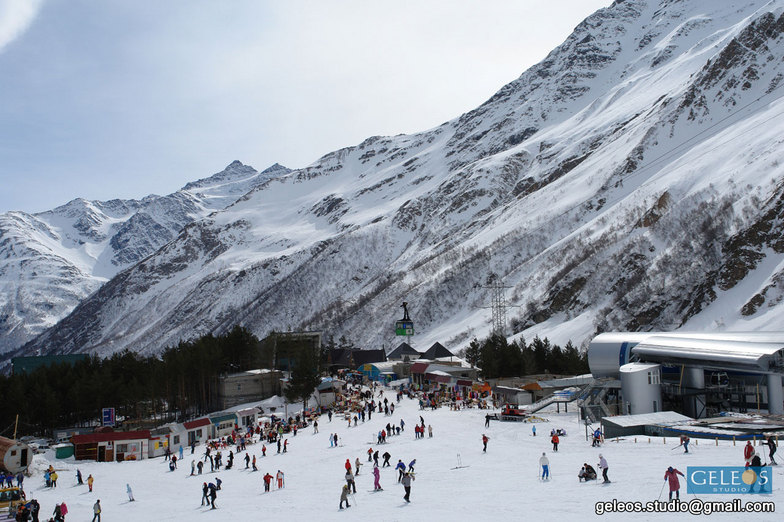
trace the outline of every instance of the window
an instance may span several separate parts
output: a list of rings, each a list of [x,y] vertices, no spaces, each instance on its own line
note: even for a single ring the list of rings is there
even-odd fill
[[[173,438],[173,444],[179,444],[180,442],[180,437],[179,435],[175,435]]]
[[[201,438],[202,436],[202,431],[203,430],[200,429],[196,430],[196,436],[197,438]]]
[[[128,450],[128,445],[126,444],[118,444],[116,449],[118,453],[126,453]]]

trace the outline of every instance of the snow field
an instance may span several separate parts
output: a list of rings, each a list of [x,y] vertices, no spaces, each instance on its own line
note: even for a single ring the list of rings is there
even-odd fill
[[[693,441],[688,456],[676,448],[678,440],[637,436],[605,443],[601,449],[591,448],[574,413],[538,413],[551,422],[537,424],[537,437],[531,436],[531,424],[491,421],[489,429],[484,427],[485,410],[419,410],[417,401],[403,399],[392,416],[374,414],[372,420],[349,428],[341,416],[320,417],[318,435],[310,427],[289,438],[289,453],[277,454],[275,444],[267,444],[267,457],[261,457],[261,443],[247,446],[251,455],[256,455],[259,472],[245,471],[244,452],[235,456],[235,469],[189,477],[191,459],[204,456],[200,445],[192,457],[188,448],[176,472],[168,472],[168,462],[161,458],[133,462],[107,463],[54,459],[52,451],[35,457],[32,476],[25,481],[28,498],[36,497],[42,505],[42,519],[53,511],[55,502],[66,501],[69,511],[68,520],[90,520],[95,499],[101,498],[104,520],[144,521],[163,520],[222,520],[241,517],[273,515],[291,520],[410,520],[414,517],[430,521],[491,520],[518,520],[530,515],[539,520],[575,520],[595,517],[594,506],[597,501],[648,501],[658,499],[667,465],[685,472],[689,465],[743,465],[743,443]],[[353,464],[358,456],[363,465],[356,479],[357,491],[348,510],[338,510],[347,457]],[[596,467],[599,452],[608,460],[611,485],[578,482],[577,474],[584,461]],[[372,463],[367,463],[367,448],[390,452],[392,467],[382,469],[380,484],[385,491],[373,493]],[[417,458],[410,505],[405,503],[394,466],[400,458],[407,464]],[[220,477],[223,482],[215,510],[200,506],[201,485]],[[772,500],[784,510],[784,470],[774,467],[774,493],[767,496],[745,496],[742,500]],[[602,519],[668,520],[692,518],[687,514],[605,514]],[[407,429],[378,447],[375,443],[377,432],[389,422],[398,425],[402,417]],[[274,476],[279,468],[285,473],[285,489],[264,493],[262,477],[267,471]],[[51,461],[60,472],[57,489],[44,489],[42,474]],[[414,439],[413,428],[421,415],[433,428],[433,438]],[[710,518],[769,520],[778,520],[775,514],[713,514]],[[551,481],[539,481],[538,460],[544,450],[550,460]],[[95,477],[94,493],[74,483],[77,466],[86,480],[89,473]],[[549,434],[551,428],[566,428],[557,453],[552,452]],[[329,448],[329,434],[338,433],[341,447]],[[702,495],[703,500],[731,500],[734,496]],[[484,432],[490,437],[487,453],[483,455],[481,437]],[[128,502],[126,482],[132,486],[136,502]],[[682,478],[681,499],[690,499]],[[456,470],[458,453],[465,467]]]

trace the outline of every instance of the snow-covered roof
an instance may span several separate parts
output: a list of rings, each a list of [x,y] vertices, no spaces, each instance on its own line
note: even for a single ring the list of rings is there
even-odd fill
[[[628,427],[659,424],[675,424],[688,422],[694,420],[686,416],[673,411],[663,411],[661,412],[642,414],[616,416],[603,418],[601,422],[611,423],[621,427]]]

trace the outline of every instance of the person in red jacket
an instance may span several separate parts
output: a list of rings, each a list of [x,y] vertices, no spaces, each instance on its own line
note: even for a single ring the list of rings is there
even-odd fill
[[[265,492],[269,492],[270,490],[270,485],[273,478],[273,476],[267,472],[263,477],[264,483],[264,488]]]
[[[669,500],[672,500],[673,492],[675,493],[677,499],[679,499],[679,494],[680,484],[677,475],[684,476],[680,471],[672,467],[668,467],[667,471],[666,471],[663,479],[669,481]]]
[[[751,460],[754,457],[755,451],[752,445],[751,441],[747,441],[747,445],[744,448],[744,457],[747,465]]]
[[[551,436],[551,441],[553,445],[553,451],[557,452],[558,450],[559,438],[557,434],[553,434],[552,438]]]
[[[483,452],[486,452],[487,444],[489,440],[489,438],[485,435],[487,434],[483,434],[482,436],[483,448]]]
[[[347,472],[351,472],[352,470],[352,466],[350,460],[351,459],[346,459],[345,466],[345,468]]]

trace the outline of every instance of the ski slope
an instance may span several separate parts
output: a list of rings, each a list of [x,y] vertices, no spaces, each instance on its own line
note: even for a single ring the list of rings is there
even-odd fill
[[[485,410],[419,410],[418,402],[404,398],[391,417],[374,414],[372,420],[350,428],[335,415],[331,423],[322,415],[317,435],[310,427],[289,438],[289,453],[276,455],[274,445],[268,445],[267,456],[261,458],[261,443],[248,446],[249,452],[258,456],[259,473],[244,470],[244,454],[236,455],[234,469],[190,477],[190,460],[204,454],[201,445],[192,457],[188,448],[178,470],[170,472],[163,457],[135,462],[107,463],[54,459],[52,451],[34,457],[33,475],[25,480],[26,491],[41,502],[41,520],[51,515],[55,502],[65,501],[69,509],[68,521],[91,520],[94,500],[101,499],[104,521],[237,520],[273,515],[287,520],[429,520],[520,520],[524,518],[567,521],[589,518],[629,520],[630,514],[594,515],[596,501],[655,501],[662,489],[664,472],[670,464],[685,473],[688,465],[742,465],[742,443],[734,448],[731,442],[693,441],[690,455],[674,449],[678,440],[640,437],[605,443],[601,449],[591,448],[574,413],[541,413],[550,422],[537,424],[538,437],[531,436],[531,424],[491,422],[489,429],[484,427]],[[403,419],[407,429],[378,448],[391,454],[392,468],[381,469],[382,492],[373,493],[372,463],[367,462],[367,447],[376,448],[376,434],[387,423]],[[347,457],[353,463],[358,456],[363,465],[356,479],[357,491],[348,510],[338,510]],[[596,467],[600,451],[608,461],[611,484],[578,483],[577,474],[584,461]],[[402,500],[404,492],[393,469],[399,458],[407,464],[414,458],[418,461],[409,505]],[[774,493],[768,496],[746,495],[742,500],[775,500],[778,510],[784,510],[784,468],[774,468]],[[215,510],[200,506],[202,483],[220,477],[223,482]],[[274,475],[278,469],[285,471],[286,488],[264,494],[262,477],[267,471]],[[776,514],[718,514],[710,517],[725,520],[780,520]],[[694,517],[688,514],[651,513],[630,516],[636,520],[680,520]],[[421,414],[433,428],[433,438],[415,440],[413,429]],[[51,462],[60,471],[57,489],[43,487],[43,471]],[[551,463],[551,481],[538,481],[538,459],[545,450]],[[551,428],[566,428],[568,436],[562,437],[558,453],[552,453],[548,435]],[[77,466],[85,478],[91,473],[95,479],[93,494],[85,486],[75,486]],[[342,446],[329,448],[329,433],[338,433]],[[732,500],[733,496],[703,495],[702,500]],[[483,455],[481,437],[485,432],[490,439],[487,453]],[[128,502],[126,483],[132,486],[136,502]],[[691,498],[682,479],[682,499]],[[465,467],[456,469],[458,453]]]

